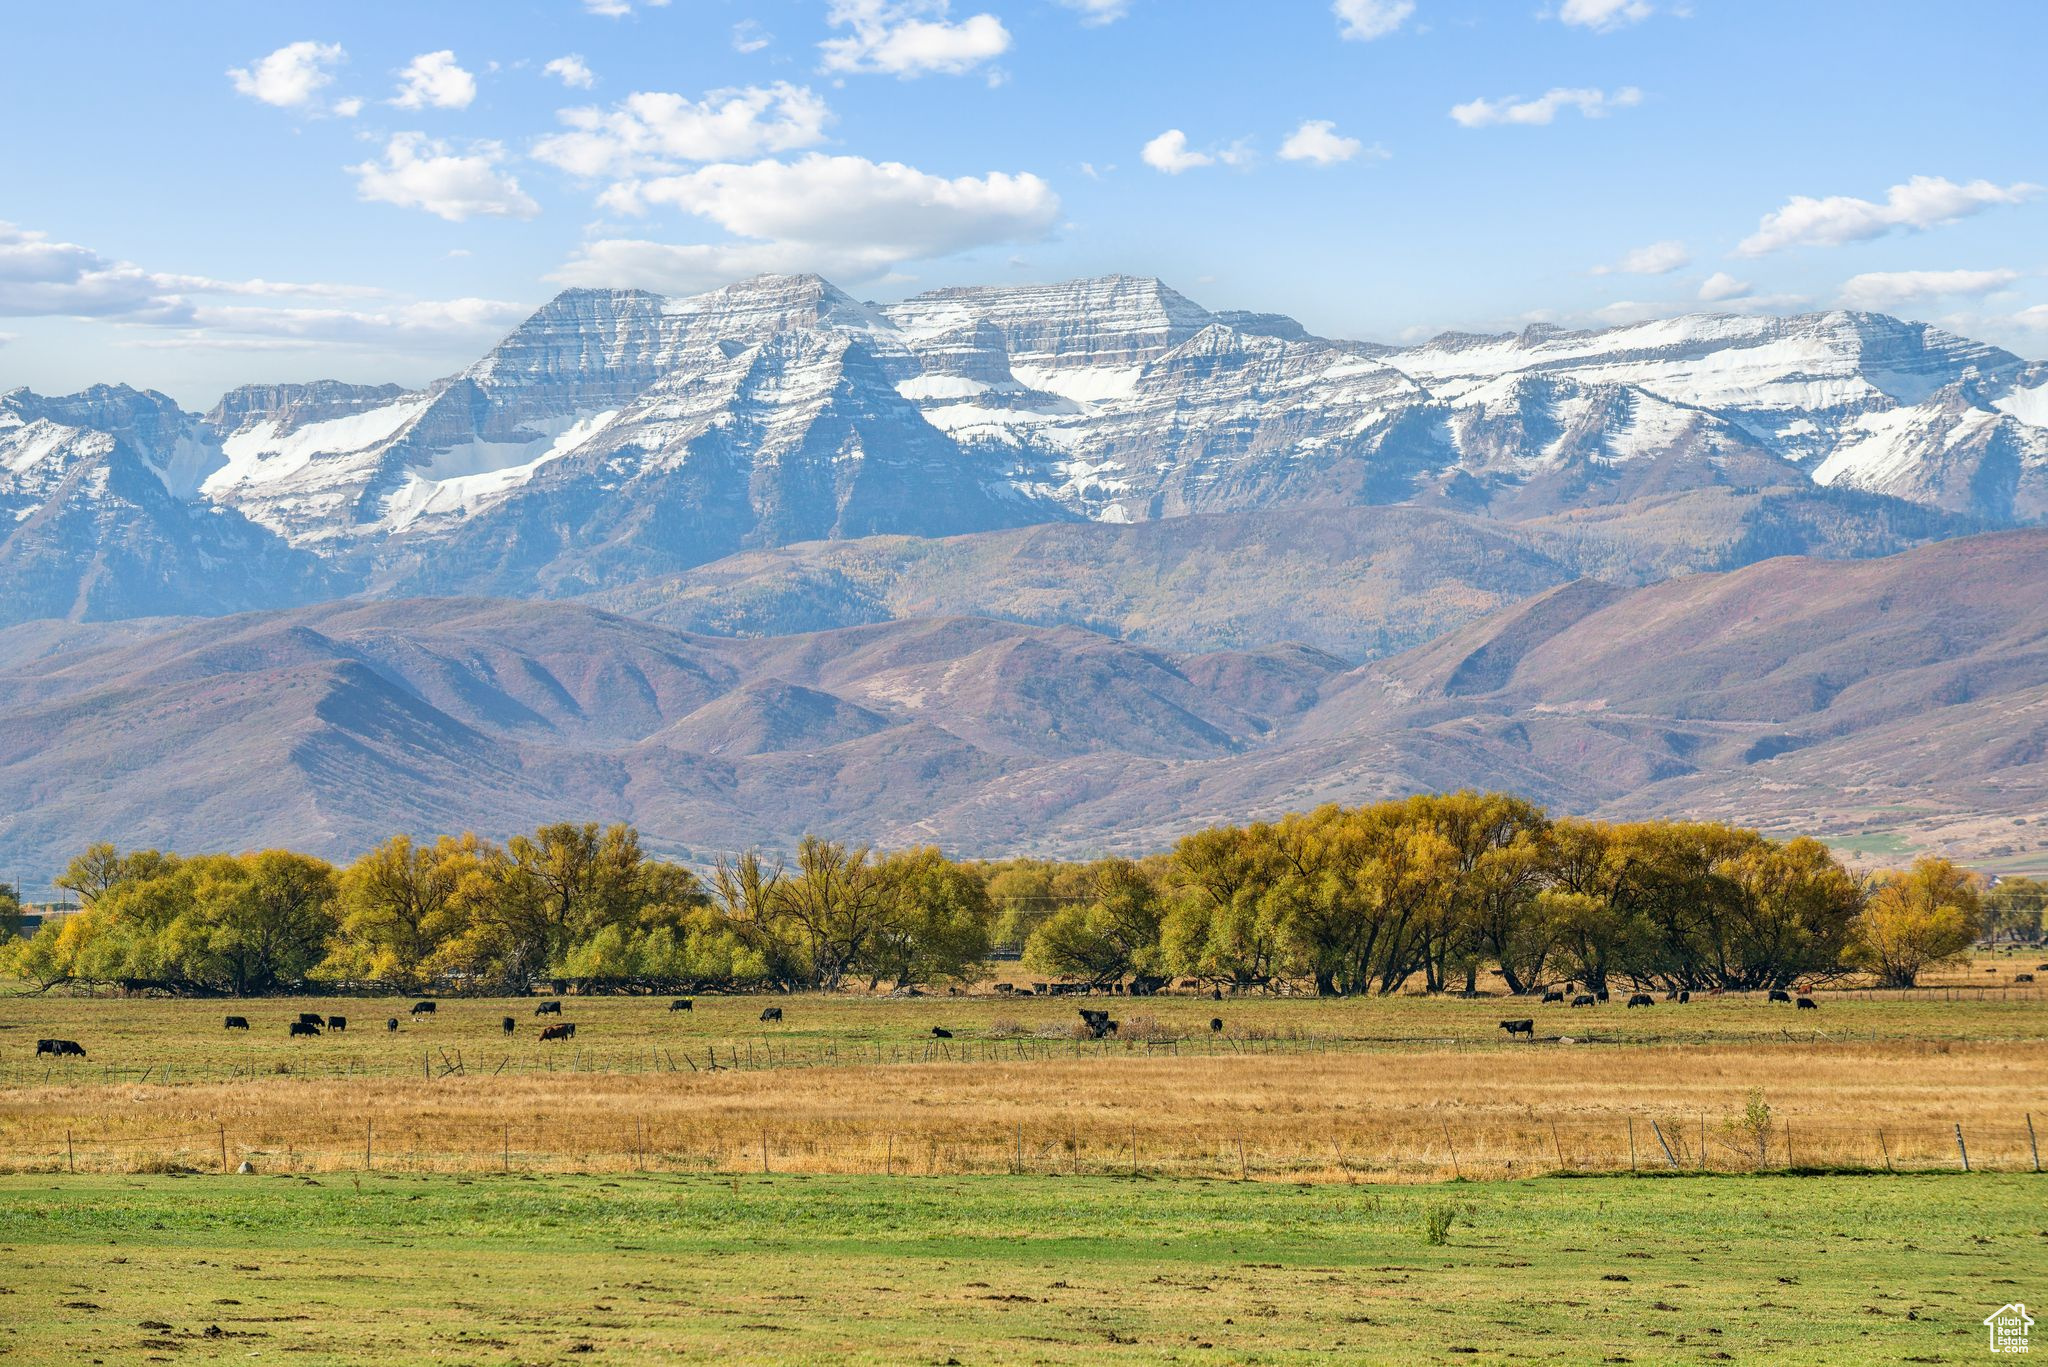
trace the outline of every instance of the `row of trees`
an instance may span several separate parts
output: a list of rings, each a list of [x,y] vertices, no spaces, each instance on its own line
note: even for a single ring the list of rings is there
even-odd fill
[[[1865,881],[1852,876],[1817,840],[1777,841],[1716,823],[1658,822],[1615,824],[1553,819],[1512,795],[1463,793],[1421,796],[1354,809],[1328,807],[1275,822],[1207,830],[1184,838],[1170,854],[1142,865],[1112,862],[1091,866],[1089,895],[1056,908],[1030,934],[1026,956],[1047,971],[1101,980],[1134,973],[1186,974],[1246,988],[1303,980],[1323,994],[1392,993],[1418,982],[1429,991],[1471,989],[1490,967],[1514,993],[1571,978],[1594,988],[1759,989],[1864,970],[1889,985],[1911,985],[1924,969],[1962,954],[1982,930],[1982,899],[1974,877],[1939,859]]]
[[[632,827],[560,824],[497,845],[468,834],[426,844],[396,836],[343,869],[288,851],[190,857],[96,845],[72,863],[58,882],[75,893],[81,909],[49,925],[14,952],[12,970],[44,986],[69,981],[144,983],[171,990],[257,994],[321,983],[417,990],[439,983],[524,993],[541,979],[566,978],[619,986],[836,988],[852,980],[899,983],[965,977],[987,958],[992,917],[982,874],[926,848],[881,856],[820,839],[806,839],[787,868],[750,853],[715,867],[708,882],[687,867],[647,856]]]
[[[437,984],[515,993],[557,977],[625,987],[822,989],[940,982],[974,976],[995,947],[1017,948],[1036,971],[1093,984],[1183,975],[1244,990],[1300,985],[1328,995],[1470,989],[1491,969],[1516,993],[1573,978],[1594,987],[1757,989],[1864,970],[1888,985],[1910,985],[1925,968],[1958,956],[1996,919],[2038,935],[2044,888],[2013,879],[1986,898],[1972,876],[1939,859],[1860,881],[1815,840],[1780,841],[1714,823],[1558,821],[1513,796],[1462,791],[1201,831],[1147,860],[954,862],[929,847],[885,854],[810,837],[786,865],[751,853],[717,863],[706,875],[647,855],[630,826],[552,825],[500,845],[468,835],[423,843],[397,836],[342,869],[291,851],[188,857],[94,846],[60,880],[81,906],[14,950],[8,968],[45,986],[72,980],[152,983],[173,990],[256,994],[320,983],[418,990]]]

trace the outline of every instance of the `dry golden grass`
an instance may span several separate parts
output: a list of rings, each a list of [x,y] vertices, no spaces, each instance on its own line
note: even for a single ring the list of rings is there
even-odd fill
[[[280,1079],[184,1086],[53,1086],[0,1093],[0,1167],[132,1171],[173,1162],[208,1170],[248,1158],[260,1170],[339,1170],[364,1166],[401,1170],[742,1171],[774,1171],[824,1173],[1142,1172],[1340,1180],[1426,1179],[1628,1169],[1632,1123],[1636,1165],[1645,1170],[1701,1164],[1746,1171],[1756,1158],[1724,1125],[1760,1088],[1780,1124],[1769,1139],[1769,1166],[1802,1166],[1957,1166],[1954,1125],[1961,1124],[1977,1167],[2029,1167],[2027,1113],[2048,1117],[2048,1043],[1880,1043],[1563,1047],[1199,1057],[1130,1055],[1028,1062],[669,1073],[580,1073],[435,1079]]]

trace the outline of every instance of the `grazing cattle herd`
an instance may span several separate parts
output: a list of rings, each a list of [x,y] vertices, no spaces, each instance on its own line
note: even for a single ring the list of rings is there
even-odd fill
[[[294,1038],[316,1038],[327,1032],[346,1032],[347,1017],[308,1011],[288,1023],[288,1035]],[[1604,988],[1578,993],[1576,983],[1566,983],[1563,988],[1542,990],[1542,1004],[1566,1004],[1574,1008],[1594,1007],[1609,999]],[[1116,1035],[1120,1026],[1104,1009],[1080,1008],[1079,1013],[1086,1036],[1100,1040]],[[1781,988],[1770,988],[1765,997],[1771,1004],[1794,1004],[1799,1011],[1819,1009],[1808,985],[1798,984],[1796,995]],[[38,1039],[37,1056],[85,1058],[85,1049],[74,1040]],[[1535,1040],[1535,1018],[1499,1020],[1498,1027],[1511,1038],[1520,1036]],[[540,1041],[573,1039],[577,1028],[573,1022],[560,1021],[541,1029]],[[535,1016],[562,1016],[563,1001],[553,997],[536,1004]],[[782,1006],[767,1006],[758,1014],[760,1023],[783,1023],[785,1018]],[[1634,992],[1626,1000],[1627,1008],[1652,1007],[1656,1000],[1646,992]],[[436,1015],[437,1003],[423,999],[410,1007],[413,1018]],[[222,1029],[248,1031],[251,1023],[244,1015],[226,1015]],[[694,1011],[694,998],[675,998],[667,1007],[669,1013]],[[1692,1001],[1690,990],[1674,989],[1665,994],[1665,1001],[1684,1005]],[[500,1029],[506,1037],[517,1033],[516,1017],[502,1016]],[[930,1034],[936,1040],[954,1039],[953,1031],[934,1024]],[[1222,1034],[1226,1025],[1221,1017],[1209,1019],[1211,1034]],[[385,1021],[386,1032],[398,1032],[401,1020],[393,1016]],[[2014,983],[2032,983],[2034,974],[2016,974]],[[1723,996],[1721,989],[1712,989],[1710,996]],[[1220,990],[1211,998],[1221,1000]]]

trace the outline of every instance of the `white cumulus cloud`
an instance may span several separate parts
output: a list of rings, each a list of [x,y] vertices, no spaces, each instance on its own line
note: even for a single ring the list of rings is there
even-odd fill
[[[1557,17],[1565,24],[1589,28],[1601,32],[1612,31],[1644,20],[1654,12],[1652,5],[1643,0],[1564,0]]]
[[[1951,269],[1861,273],[1847,280],[1841,290],[1842,303],[1852,308],[1871,310],[1889,309],[1936,299],[1959,296],[1982,296],[2009,287],[2020,278],[2018,272],[2008,269]]]
[[[1413,0],[1334,0],[1331,9],[1340,21],[1340,34],[1346,40],[1371,41],[1394,33],[1415,11]]]
[[[1627,252],[1617,263],[1595,267],[1592,273],[1596,275],[1616,274],[1659,275],[1678,270],[1690,264],[1691,257],[1683,242],[1668,239]]]
[[[1951,222],[1995,206],[2019,204],[2041,193],[2041,186],[2022,182],[2001,186],[1983,179],[1961,185],[1943,177],[1916,176],[1889,189],[1883,202],[1839,195],[1820,198],[1794,195],[1784,206],[1765,215],[1756,232],[1736,248],[1740,255],[1757,256],[1799,245],[1836,246],[1878,237],[1899,230],[1920,230]]]
[[[541,137],[533,146],[534,157],[583,178],[619,177],[673,170],[685,163],[736,160],[809,147],[821,142],[832,115],[824,100],[807,88],[779,83],[713,91],[700,100],[665,92],[635,92],[607,110],[590,107],[561,110],[558,116],[570,131]]]
[[[1531,101],[1512,96],[1496,100],[1480,98],[1452,107],[1450,117],[1464,127],[1474,128],[1498,125],[1548,125],[1564,109],[1576,109],[1586,118],[1601,118],[1613,110],[1631,107],[1640,103],[1643,93],[1636,87],[1622,87],[1611,94],[1596,88],[1554,88]]]
[[[1743,298],[1752,292],[1751,283],[1740,280],[1726,272],[1715,272],[1700,284],[1697,297],[1704,302],[1721,302]]]
[[[302,41],[283,46],[243,68],[233,68],[226,72],[237,92],[281,109],[309,106],[316,94],[333,81],[332,68],[347,60],[342,45]]]
[[[391,102],[396,107],[407,109],[437,108],[460,109],[468,107],[475,99],[477,88],[474,76],[458,64],[452,49],[416,55],[402,73],[398,92]]]
[[[929,73],[962,74],[1000,55],[1010,47],[1011,36],[997,16],[983,12],[958,21],[949,18],[950,0],[828,0],[827,21],[832,27],[850,30],[846,36],[822,41],[823,69],[833,72],[890,74],[905,79]]]
[[[1383,160],[1388,154],[1377,146],[1368,150],[1359,139],[1337,134],[1333,120],[1305,120],[1282,143],[1278,154],[1283,160],[1312,162],[1326,166],[1348,161],[1364,154]]]
[[[1215,164],[1216,158],[1213,154],[1190,150],[1186,133],[1177,128],[1168,130],[1148,141],[1142,148],[1141,157],[1146,164],[1164,173],[1176,175],[1188,170]]]
[[[635,283],[661,289],[693,288],[763,271],[813,270],[847,280],[874,279],[909,261],[939,257],[1001,243],[1040,240],[1057,222],[1061,202],[1048,184],[1036,175],[993,172],[983,176],[942,177],[899,163],[814,153],[796,160],[713,164],[679,175],[622,184],[618,189],[642,206],[669,206],[717,228],[738,241],[695,244],[609,239],[586,244],[555,278],[569,284]]]
[[[345,168],[357,178],[358,195],[361,199],[419,209],[455,223],[482,216],[530,218],[538,214],[539,206],[521,190],[516,179],[498,168],[505,159],[504,147],[494,142],[476,142],[464,153],[455,152],[448,144],[417,132],[394,133],[385,147],[382,161],[370,161]]]
[[[580,54],[568,54],[548,61],[543,68],[544,74],[557,77],[566,87],[588,89],[595,85],[595,75]]]

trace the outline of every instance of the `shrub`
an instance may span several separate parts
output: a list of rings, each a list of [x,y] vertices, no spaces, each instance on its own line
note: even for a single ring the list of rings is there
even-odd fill
[[[1425,1235],[1429,1246],[1442,1246],[1448,1242],[1449,1234],[1460,1213],[1455,1204],[1443,1204],[1432,1207],[1425,1215]]]

